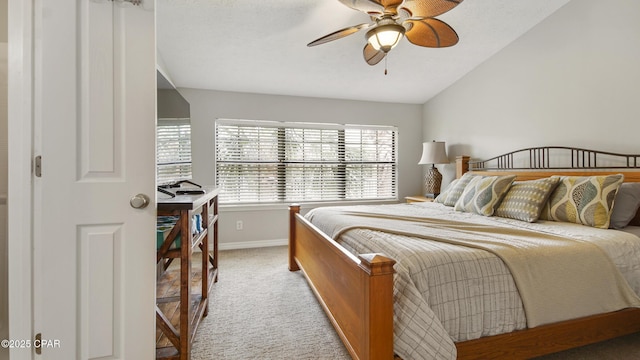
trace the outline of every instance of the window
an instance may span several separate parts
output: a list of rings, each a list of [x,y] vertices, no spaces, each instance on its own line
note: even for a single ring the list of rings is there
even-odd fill
[[[157,127],[157,184],[164,184],[192,178],[191,151],[191,126],[188,119],[159,119]]]
[[[218,119],[216,123],[216,179],[221,203],[270,203],[304,201],[323,201],[396,199],[397,158],[396,154],[397,128],[389,126],[370,126],[327,124],[289,123],[284,122]]]

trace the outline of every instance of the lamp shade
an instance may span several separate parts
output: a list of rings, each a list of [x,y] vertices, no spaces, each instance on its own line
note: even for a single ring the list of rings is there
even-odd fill
[[[445,164],[450,163],[446,153],[445,142],[431,141],[433,142],[424,142],[422,156],[418,164]]]

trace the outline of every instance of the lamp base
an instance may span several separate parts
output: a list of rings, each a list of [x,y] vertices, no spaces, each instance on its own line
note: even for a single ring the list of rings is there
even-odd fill
[[[433,164],[432,167],[428,169],[425,175],[425,197],[430,198],[434,198],[438,196],[440,192],[440,189],[442,180],[442,176]]]

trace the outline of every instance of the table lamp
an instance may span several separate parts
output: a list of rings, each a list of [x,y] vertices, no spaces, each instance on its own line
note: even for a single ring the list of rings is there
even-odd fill
[[[431,164],[431,167],[427,171],[425,177],[425,196],[429,198],[435,198],[440,192],[440,188],[442,180],[442,176],[434,164],[446,164],[450,162],[446,154],[445,142],[434,141],[430,142],[424,142],[422,156],[418,164]]]

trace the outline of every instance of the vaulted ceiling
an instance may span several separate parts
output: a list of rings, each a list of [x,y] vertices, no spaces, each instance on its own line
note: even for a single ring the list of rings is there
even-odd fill
[[[452,10],[438,17],[454,28],[460,39],[458,44],[449,48],[426,48],[413,45],[405,39],[387,55],[386,64],[389,73],[385,75],[385,60],[372,67],[363,60],[362,51],[365,44],[365,30],[341,39],[314,47],[305,46],[310,41],[337,30],[353,25],[371,22],[367,15],[344,5],[337,0],[156,0],[158,54],[176,87],[284,95],[421,104],[427,101],[529,30],[570,0],[466,0]]]

